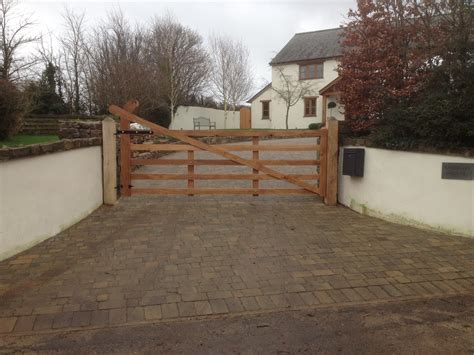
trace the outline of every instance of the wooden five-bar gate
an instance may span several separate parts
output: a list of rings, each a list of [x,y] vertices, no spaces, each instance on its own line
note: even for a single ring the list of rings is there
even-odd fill
[[[328,127],[318,130],[218,130],[197,131],[170,130],[139,117],[125,109],[112,105],[109,112],[120,117],[120,181],[120,189],[122,196],[154,194],[184,194],[188,195],[215,194],[248,194],[256,196],[263,194],[317,194],[325,198],[325,202],[330,205],[336,204],[337,182],[337,122],[328,121]],[[171,137],[180,142],[175,144],[132,144],[129,133],[131,121],[140,124],[150,129],[150,134]],[[260,159],[260,152],[276,152],[320,152],[314,159],[296,159],[288,160],[282,159],[266,160]],[[132,151],[187,151],[187,159],[165,158],[153,159],[132,157]],[[195,186],[195,180],[249,180],[249,188],[233,187],[212,187],[200,188]],[[160,187],[135,187],[131,180],[187,180],[187,186],[182,188]],[[245,166],[251,169],[248,174],[224,173],[196,173],[195,166]],[[133,167],[146,165],[175,166],[187,166],[187,173],[155,173],[133,172]],[[251,140],[251,144],[208,144],[198,139],[200,137],[245,137]],[[309,137],[315,138],[311,144],[286,144],[284,140],[278,143],[260,144],[262,137],[292,138]],[[319,166],[318,170],[310,174],[284,173],[274,169],[273,166]],[[290,183],[294,188],[261,188],[260,181],[274,179]],[[203,151],[213,153],[227,159],[199,159],[194,156],[196,151]],[[252,159],[247,159],[233,153],[243,151],[252,152]]]

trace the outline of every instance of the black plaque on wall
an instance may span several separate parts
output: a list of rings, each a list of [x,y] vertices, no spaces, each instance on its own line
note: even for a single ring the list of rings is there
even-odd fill
[[[474,180],[474,163],[450,163],[442,162],[442,179],[463,180]]]

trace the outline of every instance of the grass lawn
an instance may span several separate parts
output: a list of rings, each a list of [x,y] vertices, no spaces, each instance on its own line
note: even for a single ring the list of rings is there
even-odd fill
[[[5,140],[0,140],[0,148],[4,146],[11,147],[15,147],[35,144],[42,143],[54,142],[59,140],[59,137],[56,135],[16,135],[16,136],[9,138]]]

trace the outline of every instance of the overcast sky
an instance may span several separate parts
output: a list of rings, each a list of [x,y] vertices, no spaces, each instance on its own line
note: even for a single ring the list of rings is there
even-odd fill
[[[131,22],[147,23],[155,15],[163,15],[168,11],[183,24],[196,30],[206,39],[211,33],[223,33],[240,40],[249,48],[257,88],[271,79],[271,71],[268,64],[271,59],[290,39],[296,33],[337,27],[342,24],[349,9],[355,7],[356,0],[266,0],[225,0],[203,1],[199,0],[191,1],[176,0],[172,1],[142,0],[137,1],[127,0],[104,1],[98,0],[68,0],[64,1],[46,0],[23,0],[23,4],[42,28],[43,33],[49,32],[55,35],[61,31],[61,13],[66,5],[76,11],[85,12],[88,26],[92,26],[106,16],[111,10],[120,8]]]

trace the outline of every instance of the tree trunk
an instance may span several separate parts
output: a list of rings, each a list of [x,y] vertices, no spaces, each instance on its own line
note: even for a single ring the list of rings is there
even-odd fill
[[[228,128],[227,127],[227,101],[228,100],[224,99],[224,129]]]
[[[75,58],[74,61],[74,92],[75,90],[74,97],[74,113],[79,113],[80,109],[80,97],[79,70],[79,66],[77,58]]]
[[[170,105],[170,110],[171,122],[175,121],[174,120],[174,109],[175,105],[174,102],[171,102]]]
[[[289,120],[289,111],[290,107],[288,106],[287,105],[286,114],[286,129],[289,129],[288,118]]]

